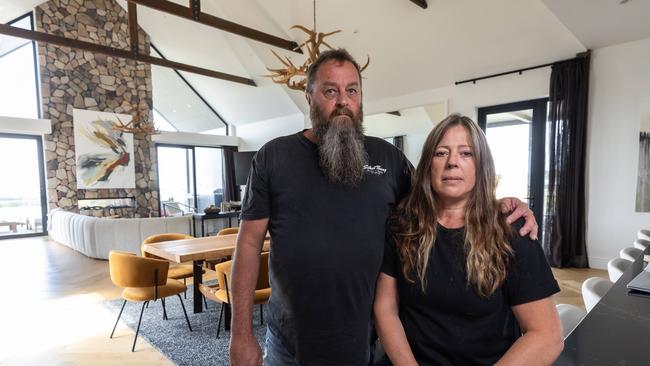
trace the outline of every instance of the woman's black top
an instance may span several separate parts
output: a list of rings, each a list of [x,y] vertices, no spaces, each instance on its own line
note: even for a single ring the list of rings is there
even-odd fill
[[[548,297],[560,291],[539,243],[514,232],[510,243],[515,256],[510,259],[506,281],[487,299],[480,297],[473,286],[466,284],[466,255],[463,248],[464,229],[447,229],[438,224],[436,241],[428,263],[426,293],[422,292],[421,285],[415,272],[411,276],[416,282],[408,282],[404,279],[394,241],[388,240],[386,245],[382,272],[397,279],[399,299],[399,315],[411,348],[419,365],[492,365],[505,353],[521,334],[511,307]]]

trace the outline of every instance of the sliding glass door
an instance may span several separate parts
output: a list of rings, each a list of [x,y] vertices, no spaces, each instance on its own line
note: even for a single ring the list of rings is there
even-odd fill
[[[547,119],[547,98],[481,108],[478,111],[478,123],[484,130],[494,159],[498,182],[497,189],[497,197],[515,197],[527,203],[533,212],[540,227],[543,222],[546,178],[545,165],[545,139]]]
[[[0,167],[3,177],[0,181],[0,238],[14,238],[47,234],[46,200],[43,161],[42,141],[40,136],[36,136],[9,134],[0,134]]]
[[[161,210],[161,216],[172,216],[178,214],[182,214],[194,211],[195,193],[196,189],[193,162],[194,164],[193,148],[170,146],[158,146],[158,168]]]
[[[158,167],[161,209],[161,215],[168,216],[193,212],[201,212],[210,205],[218,206],[221,202],[223,191],[223,156],[221,148],[168,145],[161,145],[157,146],[158,156]]]

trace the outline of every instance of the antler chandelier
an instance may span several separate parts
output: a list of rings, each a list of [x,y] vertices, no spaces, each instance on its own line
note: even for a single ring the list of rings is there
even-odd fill
[[[313,29],[311,30],[304,26],[300,25],[294,25],[288,29],[298,29],[306,33],[308,36],[307,40],[297,46],[294,50],[301,49],[306,52],[308,59],[300,66],[296,66],[289,57],[282,57],[272,50],[273,55],[285,66],[282,68],[267,68],[272,74],[263,76],[271,78],[273,82],[280,84],[286,84],[289,88],[294,90],[305,91],[307,81],[306,77],[309,66],[316,61],[322,51],[320,49],[322,45],[332,49],[334,48],[324,40],[327,37],[342,31],[336,30],[328,33],[316,32],[316,0],[313,0]],[[363,67],[361,67],[360,72],[366,69],[370,61],[369,56],[367,61]]]
[[[139,110],[139,105],[134,103],[132,106],[132,117],[131,121],[125,124],[118,118],[117,123],[113,127],[113,129],[119,131],[127,133],[138,134],[148,134],[152,135],[156,134],[160,134],[160,130],[157,129],[153,121],[149,121],[141,119],[141,114]]]

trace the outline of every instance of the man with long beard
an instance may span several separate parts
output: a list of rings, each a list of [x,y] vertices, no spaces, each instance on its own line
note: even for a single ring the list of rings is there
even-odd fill
[[[358,65],[346,50],[325,51],[309,68],[306,94],[313,128],[288,136],[278,138],[264,145],[253,159],[242,210],[242,220],[233,267],[232,296],[233,313],[230,352],[232,366],[262,365],[262,353],[252,330],[253,291],[257,281],[261,248],[267,228],[272,238],[269,264],[272,293],[268,307],[268,324],[264,364],[268,366],[309,366],[313,365],[364,366],[369,362],[369,328],[376,281],[382,261],[387,219],[391,210],[406,194],[410,186],[411,164],[398,149],[381,139],[363,135],[361,79]],[[532,214],[521,202],[512,219],[525,215],[532,219]],[[533,219],[528,228],[536,231]]]

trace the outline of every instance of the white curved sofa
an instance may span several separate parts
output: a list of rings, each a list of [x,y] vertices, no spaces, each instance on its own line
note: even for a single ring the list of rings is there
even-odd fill
[[[108,259],[109,250],[120,250],[139,254],[142,241],[149,236],[162,233],[177,233],[190,234],[191,222],[191,216],[162,217],[154,218],[98,218],[65,211],[61,209],[54,209],[49,213],[48,228],[49,236],[53,240],[80,252],[91,258]]]

